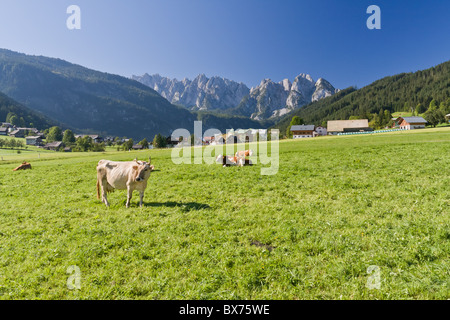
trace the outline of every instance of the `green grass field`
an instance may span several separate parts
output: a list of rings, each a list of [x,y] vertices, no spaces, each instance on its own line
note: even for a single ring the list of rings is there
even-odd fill
[[[450,127],[373,135],[330,137],[280,142],[280,169],[276,176],[260,176],[261,166],[223,168],[219,165],[176,165],[171,162],[171,150],[151,150],[144,152],[117,152],[78,154],[49,153],[37,158],[37,153],[5,155],[0,165],[0,299],[450,299]],[[144,201],[145,207],[139,209],[137,192],[129,209],[125,209],[126,191],[118,191],[108,196],[112,207],[108,210],[96,197],[96,163],[101,159],[119,160],[146,159],[150,154],[157,171],[152,173]],[[81,290],[69,290],[67,268],[74,265],[81,270]],[[380,289],[367,288],[374,275],[367,272],[370,265],[379,267]],[[24,160],[31,162],[33,170],[18,172],[11,171]]]

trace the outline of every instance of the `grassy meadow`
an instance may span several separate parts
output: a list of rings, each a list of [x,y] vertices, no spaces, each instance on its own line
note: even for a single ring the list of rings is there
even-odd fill
[[[174,165],[171,160],[171,150],[148,150],[143,152],[69,153],[44,153],[39,159],[36,150],[5,154],[0,166],[0,299],[355,299],[450,299],[450,127],[373,135],[329,137],[280,142],[280,167],[277,176],[260,175],[262,165],[241,168],[216,165]],[[157,170],[151,174],[142,209],[138,207],[138,192],[134,196],[131,209],[125,209],[126,191],[117,191],[108,197],[112,207],[108,209],[96,197],[96,165],[99,159],[122,160],[147,159],[150,154]],[[76,265],[81,271],[81,290],[69,290],[67,268]],[[376,289],[366,287],[374,275],[367,272],[370,265],[379,267],[380,288]],[[30,161],[34,169],[20,172],[11,171],[24,160]]]

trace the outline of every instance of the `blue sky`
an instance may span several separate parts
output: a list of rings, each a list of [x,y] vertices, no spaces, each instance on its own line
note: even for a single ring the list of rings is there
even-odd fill
[[[94,69],[129,77],[134,74],[155,73],[180,79],[185,77],[192,78],[201,73],[211,76],[217,75],[245,83],[250,87],[258,85],[265,77],[279,82],[286,77],[292,80],[300,73],[309,73],[315,80],[322,76],[339,89],[354,85],[362,87],[385,76],[428,68],[450,59],[450,1],[372,0],[277,0],[107,0],[1,0],[0,5],[0,47],[29,54],[56,57]],[[381,8],[382,30],[370,30],[366,27],[367,7],[374,4]],[[74,4],[81,8],[81,30],[67,30],[67,7]]]

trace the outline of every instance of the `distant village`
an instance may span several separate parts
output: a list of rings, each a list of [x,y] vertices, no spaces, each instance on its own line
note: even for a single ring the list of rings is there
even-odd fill
[[[384,132],[399,130],[408,130],[421,129],[425,128],[428,123],[423,117],[415,116],[410,117],[401,117],[393,118],[392,120],[393,125],[391,127],[387,127],[383,130],[375,130],[369,126],[369,119],[343,120],[336,120],[328,121],[326,127],[311,125],[293,125],[290,129],[293,139],[306,138],[311,138],[319,136],[334,135],[339,135],[362,134]]]
[[[155,137],[154,141],[148,142],[146,138],[138,143],[134,143],[133,139],[110,136],[103,137],[99,135],[73,135],[69,142],[64,142],[64,139],[59,139],[55,141],[48,142],[48,133],[42,132],[35,128],[19,127],[7,122],[2,122],[0,128],[0,138],[3,136],[8,136],[12,138],[20,138],[25,139],[25,146],[34,146],[45,150],[69,152],[76,151],[81,151],[76,147],[74,148],[78,141],[87,138],[91,146],[98,146],[97,150],[94,151],[104,151],[104,146],[115,146],[119,149],[126,150],[133,150],[152,149],[155,143],[160,145],[160,147],[172,147],[179,143],[179,141],[171,141],[170,137],[166,138],[158,135],[159,140]],[[66,131],[61,132],[61,136],[65,135]],[[84,151],[93,151],[86,148]]]
[[[422,117],[415,116],[411,117],[401,117],[393,118],[393,125],[382,130],[375,130],[369,126],[369,119],[343,120],[334,120],[326,122],[328,127],[311,125],[293,125],[289,128],[291,139],[313,138],[321,136],[334,135],[347,135],[362,134],[386,132],[421,129],[426,128],[428,122]],[[249,129],[247,130],[230,130],[227,134],[204,138],[204,144],[209,145],[231,143],[238,143],[251,142],[258,135],[267,139],[267,130],[259,130]],[[446,116],[450,120],[450,114]]]
[[[128,150],[137,150],[167,147],[180,147],[194,145],[217,145],[233,143],[246,143],[268,138],[268,129],[243,129],[235,130],[231,129],[225,134],[218,134],[201,138],[191,136],[189,139],[185,138],[174,141],[169,137],[164,137],[158,134],[153,141],[149,142],[145,139],[136,144],[131,139],[108,136],[103,138],[99,135],[74,135],[74,142],[81,138],[89,137],[91,142],[98,145],[119,146],[123,146]],[[417,116],[403,117],[392,118],[393,127],[387,127],[383,130],[375,130],[369,126],[369,119],[343,120],[332,120],[327,122],[327,127],[311,125],[292,125],[289,129],[291,139],[311,138],[330,135],[343,135],[364,134],[393,131],[422,129],[426,127],[428,123],[423,117]],[[26,146],[35,146],[47,150],[73,152],[72,147],[61,141],[46,142],[46,134],[35,128],[28,128],[18,127],[4,121],[0,127],[0,136],[9,136],[15,138],[24,138],[26,142]],[[450,113],[445,117],[450,120]]]

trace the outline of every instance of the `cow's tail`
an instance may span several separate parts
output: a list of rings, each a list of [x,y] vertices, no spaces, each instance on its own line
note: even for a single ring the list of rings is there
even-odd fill
[[[97,198],[100,199],[100,182],[97,178]]]

